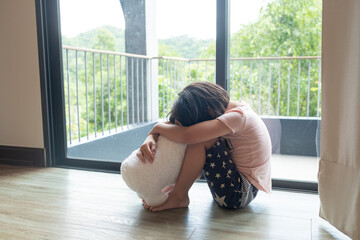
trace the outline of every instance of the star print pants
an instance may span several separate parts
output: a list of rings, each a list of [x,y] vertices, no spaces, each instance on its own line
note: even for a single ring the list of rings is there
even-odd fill
[[[248,205],[256,196],[259,190],[249,182],[242,174],[238,172],[235,165],[231,160],[231,155],[230,153],[231,149],[227,140],[223,138],[220,138],[211,148],[206,151],[206,161],[202,172],[207,181],[210,190],[213,197],[218,206],[226,208],[235,209],[242,208]]]

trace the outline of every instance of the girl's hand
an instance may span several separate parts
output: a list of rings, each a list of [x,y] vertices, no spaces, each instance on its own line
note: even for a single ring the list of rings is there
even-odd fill
[[[146,162],[147,159],[151,164],[154,160],[154,158],[156,150],[156,145],[157,137],[152,134],[150,134],[145,140],[143,144],[141,146],[138,152],[137,151],[137,156],[140,158],[143,163],[147,163]]]

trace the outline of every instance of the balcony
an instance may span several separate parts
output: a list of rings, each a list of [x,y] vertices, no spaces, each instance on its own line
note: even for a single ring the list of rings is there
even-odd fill
[[[215,82],[215,59],[188,59],[169,57],[152,57],[115,52],[86,49],[63,46],[64,95],[67,139],[67,155],[73,158],[81,158],[105,161],[120,162],[141,144],[155,122],[165,120],[176,97],[176,93],[192,81],[206,81]],[[257,113],[261,116],[269,130],[273,145],[273,177],[299,180],[316,181],[318,148],[319,148],[319,128],[321,112],[320,57],[270,57],[266,58],[231,58],[230,75],[230,95],[233,100],[242,99],[250,104]],[[303,167],[299,174],[299,166]]]

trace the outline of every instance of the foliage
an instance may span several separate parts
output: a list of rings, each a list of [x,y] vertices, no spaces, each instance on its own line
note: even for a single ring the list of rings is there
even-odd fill
[[[126,82],[125,59],[114,55],[93,53],[80,51],[64,50],[63,53],[64,78],[65,112],[67,116],[67,136],[69,141],[93,135],[104,135],[116,126],[123,128],[127,123],[127,87]],[[113,35],[105,29],[97,29],[97,35],[93,39],[91,48],[115,51],[115,39]]]
[[[320,103],[320,59],[304,59],[300,60],[295,58],[291,60],[271,59],[259,60],[259,58],[271,57],[321,56],[321,0],[275,0],[262,8],[257,21],[241,26],[240,30],[232,35],[230,42],[231,69],[231,97],[235,99],[243,99],[251,103],[258,113],[264,115],[297,116],[314,117],[319,116],[321,111],[318,107]],[[202,57],[207,58],[213,57],[215,53],[215,43],[202,53]],[[237,59],[235,58],[257,58],[253,60]]]
[[[124,30],[113,26],[104,25],[100,27],[89,30],[76,36],[71,38],[62,35],[62,44],[64,45],[85,48],[92,48],[102,50],[108,50],[120,52],[125,52],[125,35]],[[106,42],[106,46],[101,46],[98,44]],[[111,41],[107,42],[105,38]],[[101,36],[103,32],[104,36]],[[104,38],[101,40],[99,39]]]
[[[273,57],[294,56],[320,56],[321,46],[321,0],[278,0],[270,3],[266,7],[261,10],[258,21],[247,25],[243,25],[241,29],[231,37],[231,57],[265,57],[269,56]]]
[[[167,39],[161,39],[158,41],[159,47],[159,56],[173,56],[191,59],[199,58],[201,55],[202,51],[206,50],[210,44],[214,43],[214,40],[210,39],[206,40],[201,40],[187,36],[188,35],[181,35],[183,36],[179,36]],[[168,55],[174,53],[175,51],[176,55]]]

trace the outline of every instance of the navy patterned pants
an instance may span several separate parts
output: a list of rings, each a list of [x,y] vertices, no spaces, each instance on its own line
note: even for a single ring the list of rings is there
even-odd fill
[[[226,208],[235,209],[241,208],[247,206],[256,196],[259,190],[254,186],[240,173],[239,173],[231,159],[231,148],[230,148],[227,140],[223,138],[219,138],[219,140],[210,148],[206,152],[206,161],[202,172],[207,181],[209,187],[214,200],[218,206]]]

